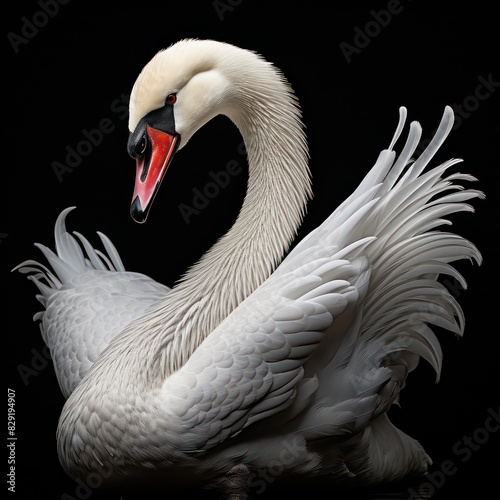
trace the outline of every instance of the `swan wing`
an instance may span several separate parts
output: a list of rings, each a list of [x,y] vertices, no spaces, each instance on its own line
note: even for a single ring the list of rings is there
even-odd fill
[[[392,149],[401,132],[407,112],[401,107],[399,125],[389,148],[381,152],[376,163],[356,190],[329,218],[295,247],[268,280],[234,310],[202,343],[183,367],[166,380],[162,389],[164,407],[177,449],[192,452],[210,449],[253,423],[288,409],[284,414],[287,421],[303,409],[301,434],[308,439],[329,435],[345,435],[360,431],[397,401],[407,373],[415,368],[419,357],[427,359],[439,375],[442,357],[438,341],[427,324],[434,324],[460,334],[463,329],[462,313],[456,301],[436,279],[443,274],[463,279],[448,263],[465,257],[480,262],[481,257],[474,245],[458,236],[433,229],[448,222],[442,216],[471,208],[464,202],[483,194],[454,184],[455,180],[474,180],[470,175],[453,174],[443,179],[440,175],[459,160],[451,160],[425,173],[425,168],[450,131],[453,123],[453,111],[447,106],[434,138],[416,162],[412,158],[421,137],[420,124],[413,122],[401,154],[397,157]]]
[[[164,408],[170,430],[166,430],[175,442],[175,447],[186,452],[200,451],[210,449],[252,423],[275,414],[295,404],[300,410],[318,388],[314,375],[304,381],[304,365],[324,339],[325,333],[349,305],[353,306],[365,295],[369,280],[370,270],[368,261],[363,256],[365,249],[375,241],[374,237],[361,238],[354,235],[357,227],[378,202],[377,196],[381,180],[393,164],[394,151],[384,151],[370,173],[356,191],[321,225],[304,238],[288,255],[272,275],[231,313],[198,347],[183,367],[167,379],[162,387]],[[296,402],[297,389],[301,384],[307,388]]]
[[[292,263],[281,268],[233,311],[194,352],[185,365],[166,380],[162,388],[162,399],[168,422],[168,433],[174,441],[173,447],[186,453],[210,449],[253,423],[276,414],[289,407],[295,402],[297,387],[304,377],[304,365],[324,337],[325,332],[350,304],[355,304],[363,296],[370,274],[368,263],[363,256],[365,248],[373,242],[374,238],[365,238],[345,246],[323,241],[323,245],[310,248],[308,252],[296,256]],[[369,208],[370,203],[347,221],[354,225]],[[308,388],[315,390],[313,381]]]
[[[68,397],[79,383],[104,349],[131,321],[143,315],[149,306],[169,292],[169,288],[140,273],[127,272],[115,247],[104,234],[98,232],[106,252],[95,249],[84,236],[76,232],[71,235],[66,231],[65,222],[66,217],[73,207],[63,210],[55,223],[55,252],[43,245],[36,244],[46,258],[52,269],[32,260],[21,263],[14,269],[28,275],[40,292],[36,297],[45,308],[34,316],[34,320],[39,321],[42,338],[49,348],[60,387],[64,396]]]

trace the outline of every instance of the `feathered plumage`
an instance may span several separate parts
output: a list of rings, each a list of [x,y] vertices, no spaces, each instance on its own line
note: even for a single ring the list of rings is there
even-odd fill
[[[281,73],[255,53],[214,41],[184,40],[157,54],[141,73],[132,91],[130,121],[132,136],[148,114],[164,108],[166,95],[175,94],[173,114],[181,148],[202,125],[217,114],[225,114],[240,128],[249,159],[248,191],[235,225],[171,290],[142,275],[125,271],[114,245],[102,235],[105,253],[92,248],[84,236],[67,234],[64,221],[70,209],[63,211],[55,227],[56,253],[39,244],[53,271],[31,261],[19,265],[20,271],[32,273],[44,311],[38,314],[44,339],[51,351],[58,379],[67,400],[60,419],[57,436],[60,461],[70,476],[78,479],[107,465],[113,480],[151,476],[166,482],[216,482],[237,465],[255,471],[279,460],[284,473],[299,477],[324,476],[361,485],[390,481],[425,472],[430,459],[419,444],[390,423],[386,411],[397,401],[408,374],[423,357],[440,374],[442,355],[432,324],[462,335],[464,327],[463,314],[456,300],[439,281],[440,275],[453,275],[465,288],[465,281],[451,264],[458,259],[482,260],[473,243],[442,229],[453,212],[473,210],[467,201],[484,195],[478,190],[464,189],[458,182],[475,180],[469,175],[447,172],[459,159],[428,169],[431,160],[453,127],[453,111],[447,107],[433,140],[417,159],[413,159],[421,137],[421,126],[414,121],[399,155],[394,151],[406,122],[406,109],[402,107],[395,136],[352,195],[331,216],[283,257],[297,230],[311,192],[305,139],[297,102]],[[282,459],[285,446],[294,448],[289,459]]]

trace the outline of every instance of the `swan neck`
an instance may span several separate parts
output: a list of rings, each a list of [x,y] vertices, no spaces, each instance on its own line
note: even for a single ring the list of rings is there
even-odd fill
[[[149,361],[163,371],[163,375],[150,382],[156,383],[182,367],[202,341],[247,297],[268,278],[282,258],[296,235],[303,218],[307,202],[311,195],[311,182],[306,141],[299,111],[291,89],[276,69],[261,60],[257,60],[257,78],[233,74],[232,88],[234,92],[230,106],[226,106],[225,113],[237,126],[244,141],[248,160],[248,174],[247,191],[236,221],[226,234],[219,239],[198,262],[191,267],[160,304],[142,320],[137,337],[141,342],[152,332]]]
[[[200,275],[216,295],[218,289],[224,289],[232,309],[270,275],[291,244],[303,219],[307,202],[312,197],[307,145],[299,109],[289,86],[275,68],[266,64],[263,68],[267,74],[260,79],[249,79],[246,73],[239,78],[233,74],[232,88],[237,89],[226,114],[236,125],[243,139],[248,161],[248,177],[246,194],[239,214],[233,226],[202,258],[186,275],[185,280],[194,280],[199,287]]]

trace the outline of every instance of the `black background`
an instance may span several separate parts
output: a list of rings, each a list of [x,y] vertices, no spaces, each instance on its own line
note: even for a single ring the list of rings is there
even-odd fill
[[[420,441],[433,459],[434,498],[449,498],[468,491],[482,498],[497,484],[498,442],[493,432],[483,432],[490,411],[498,410],[496,271],[493,236],[499,227],[493,213],[498,187],[498,86],[480,101],[473,98],[481,77],[499,82],[497,26],[492,8],[479,2],[462,7],[456,2],[403,1],[399,2],[271,2],[246,0],[189,2],[71,2],[61,5],[54,16],[43,18],[41,3],[31,1],[15,2],[6,18],[3,108],[4,120],[1,232],[2,328],[8,369],[7,386],[16,391],[16,494],[18,498],[60,498],[65,493],[77,498],[76,486],[62,471],[56,455],[55,430],[63,401],[51,366],[32,356],[43,351],[43,343],[32,317],[39,309],[33,285],[11,268],[27,258],[41,258],[34,241],[53,246],[53,222],[64,207],[77,206],[67,220],[69,229],[82,232],[97,246],[96,230],[106,233],[119,249],[127,269],[142,272],[170,286],[235,220],[246,188],[245,159],[237,150],[241,140],[233,125],[221,117],[206,125],[176,157],[145,225],[134,224],[129,215],[135,165],[126,152],[127,131],[126,100],[137,74],[155,52],[184,37],[213,38],[258,51],[284,71],[300,99],[309,140],[315,194],[299,236],[307,234],[349,195],[392,137],[401,104],[409,109],[409,119],[421,121],[426,139],[438,124],[445,104],[469,107],[435,160],[461,157],[466,161],[453,169],[470,173],[480,180],[473,186],[486,191],[487,199],[474,201],[476,213],[456,214],[452,229],[476,243],[485,258],[481,268],[463,261],[457,266],[470,284],[467,291],[453,289],[466,315],[465,337],[459,340],[447,332],[438,332],[445,355],[441,383],[435,384],[432,370],[424,361],[410,376],[399,407],[391,409],[391,418],[404,430]],[[210,171],[220,171],[233,159],[241,165],[243,171],[187,224],[178,206],[192,203],[193,187],[204,188]],[[74,170],[57,177],[52,162],[65,163],[66,146],[75,147],[85,138],[82,131],[95,129],[104,118],[112,128]],[[369,43],[346,59],[339,46],[343,42],[353,45],[356,31],[365,31],[368,21],[390,5],[400,5],[385,27],[371,25]],[[445,476],[441,464],[451,459],[455,473]],[[23,26],[35,19],[39,25],[36,33]],[[12,45],[13,35],[24,36],[24,42]],[[35,371],[23,380],[19,373],[28,368]],[[90,498],[109,498],[97,490]],[[472,445],[465,445],[464,436],[473,436]],[[411,484],[418,491],[422,480]],[[470,453],[456,454],[457,447]]]

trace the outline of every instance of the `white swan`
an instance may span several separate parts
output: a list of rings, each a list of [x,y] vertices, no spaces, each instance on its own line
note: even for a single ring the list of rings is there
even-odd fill
[[[296,233],[311,193],[307,148],[297,101],[281,73],[257,54],[218,41],[183,40],[156,54],[139,75],[131,95],[129,153],[138,160],[131,215],[142,223],[176,149],[183,148],[195,132],[216,115],[224,114],[236,124],[245,142],[249,165],[248,191],[236,223],[171,290],[143,275],[126,272],[112,243],[102,235],[107,255],[92,248],[84,237],[77,234],[83,249],[65,228],[66,209],[58,219],[55,230],[57,255],[39,244],[54,272],[31,260],[17,267],[37,283],[45,310],[39,314],[44,341],[49,345],[58,379],[67,400],[60,418],[56,442],[61,463],[70,477],[84,479],[94,472],[114,484],[138,479],[164,484],[213,484],[242,468],[250,473],[243,477],[249,487],[256,473],[274,466],[283,478],[322,477],[358,485],[386,482],[425,472],[431,460],[419,444],[391,424],[386,414],[421,357],[431,363],[439,376],[442,361],[439,343],[428,325],[435,324],[461,335],[464,327],[461,307],[437,279],[442,274],[452,275],[465,286],[464,280],[449,262],[464,258],[482,261],[476,246],[457,235],[438,230],[450,213],[473,209],[465,202],[483,194],[455,183],[474,179],[469,175],[455,173],[442,177],[457,159],[424,171],[453,126],[453,112],[448,106],[433,140],[416,161],[411,160],[422,134],[418,122],[413,122],[399,157],[393,149],[405,125],[406,109],[401,107],[399,124],[388,149],[384,150],[357,189],[326,221],[304,239],[281,261]]]

